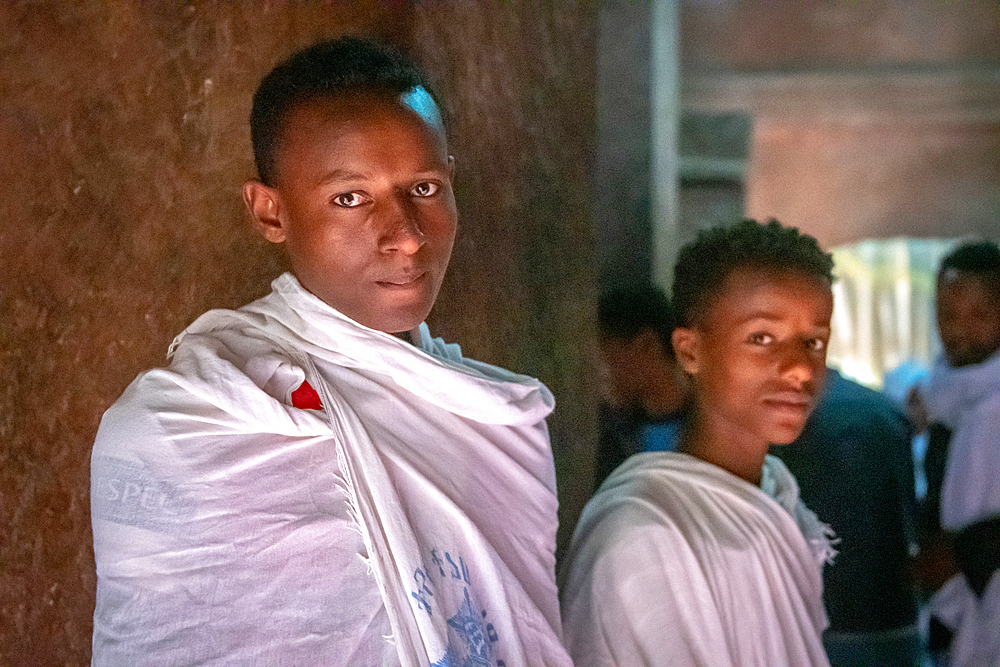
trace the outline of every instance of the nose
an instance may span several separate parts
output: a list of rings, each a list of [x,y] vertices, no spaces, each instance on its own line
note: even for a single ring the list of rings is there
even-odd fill
[[[816,354],[803,341],[793,341],[788,344],[784,357],[784,367],[782,371],[783,376],[791,382],[798,388],[803,388],[808,384],[812,382],[825,371],[824,360],[816,358]]]
[[[405,197],[398,197],[386,202],[385,210],[381,212],[382,218],[382,227],[379,239],[379,248],[382,253],[399,252],[407,255],[416,253],[425,242],[426,238],[421,228],[412,203]]]

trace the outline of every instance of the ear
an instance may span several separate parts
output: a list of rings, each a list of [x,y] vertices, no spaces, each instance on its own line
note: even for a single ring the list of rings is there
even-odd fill
[[[700,333],[694,328],[676,327],[672,334],[672,342],[678,365],[689,375],[697,374],[699,369],[700,353]]]
[[[454,176],[455,168],[455,159],[453,155],[448,155],[447,159],[448,169],[448,175],[450,180],[453,180]]]
[[[243,198],[247,209],[255,228],[264,238],[273,243],[280,243],[284,241],[286,236],[286,231],[282,221],[280,196],[277,190],[264,184],[258,180],[254,179],[246,182],[243,187]]]

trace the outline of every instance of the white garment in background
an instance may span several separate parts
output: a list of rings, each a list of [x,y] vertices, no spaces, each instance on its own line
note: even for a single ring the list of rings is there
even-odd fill
[[[782,462],[768,455],[761,489],[718,467],[681,452],[636,454],[614,472],[587,505],[576,529],[562,576],[561,591],[565,641],[577,667],[643,666],[800,667],[829,665],[820,639],[827,622],[822,602],[821,566],[833,555],[827,528],[799,501],[797,484]]]
[[[931,422],[941,423],[952,430],[941,493],[941,525],[947,531],[957,531],[974,523],[1000,514],[1000,352],[981,363],[957,368],[949,366],[943,357],[936,360],[926,390],[926,402]],[[950,664],[954,667],[1000,667],[1000,574],[995,572],[981,598],[976,596],[961,573],[952,578],[932,598],[929,606],[932,614],[955,632],[950,651]]]
[[[553,408],[551,393],[536,380],[461,358],[458,347],[431,338],[422,324],[419,348],[351,321],[307,292],[287,273],[274,281],[272,294],[236,311],[210,311],[174,341],[170,367],[142,374],[103,418],[92,458],[92,508],[98,583],[93,665],[163,665],[569,665],[562,646],[554,571],[556,508],[554,469],[544,418]],[[319,392],[323,411],[292,408],[290,394],[305,380]]]

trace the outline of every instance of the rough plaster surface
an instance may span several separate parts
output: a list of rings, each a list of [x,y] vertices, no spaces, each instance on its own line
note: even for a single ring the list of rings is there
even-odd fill
[[[723,69],[747,71],[776,70],[796,71],[821,68],[852,68],[955,64],[979,62],[1000,57],[1000,5],[993,0],[971,0],[967,2],[941,2],[937,0],[871,0],[864,2],[803,3],[797,0],[714,0],[710,2],[687,0],[682,3],[682,64],[688,71]]]
[[[775,218],[813,233],[826,248],[869,238],[977,236],[1000,239],[1000,123],[909,119],[896,116],[877,121],[801,122],[759,120],[755,127],[747,179],[746,208],[750,217]]]
[[[804,229],[829,246],[870,238],[980,236],[1000,238],[1000,5],[993,0],[949,4],[929,0],[852,3],[802,3],[791,0],[684,2],[682,18],[683,105],[701,113],[744,112],[752,117],[753,129],[745,176],[746,214],[758,218],[774,217]]]
[[[536,374],[551,384],[561,404],[551,428],[561,445],[560,466],[586,473],[587,448],[593,444],[593,388],[589,374],[593,282],[587,201],[593,20],[587,10],[428,4],[415,9],[407,3],[211,4],[97,3],[0,5],[0,254],[0,576],[0,666],[88,664],[95,581],[89,521],[89,451],[100,416],[140,370],[162,364],[172,336],[207,308],[238,306],[266,292],[269,281],[285,267],[281,255],[251,234],[245,221],[238,186],[253,173],[246,120],[252,92],[261,75],[291,51],[320,37],[346,33],[378,36],[410,48],[442,84],[454,122],[454,150],[458,157],[462,233],[433,324],[475,356]]]

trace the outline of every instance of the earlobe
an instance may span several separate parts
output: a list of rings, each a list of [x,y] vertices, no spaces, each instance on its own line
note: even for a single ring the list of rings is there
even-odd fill
[[[248,212],[255,228],[264,238],[273,243],[280,243],[285,240],[286,232],[280,216],[280,197],[277,191],[258,180],[250,180],[243,185],[243,198]]]
[[[693,375],[698,372],[699,348],[699,335],[697,331],[690,328],[679,327],[674,329],[672,336],[672,342],[676,358],[679,366],[689,375]]]

